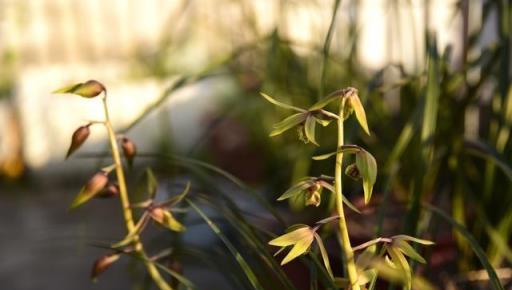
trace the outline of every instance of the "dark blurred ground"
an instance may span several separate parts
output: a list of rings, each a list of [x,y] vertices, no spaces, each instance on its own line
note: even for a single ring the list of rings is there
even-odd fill
[[[67,212],[67,206],[80,185],[34,184],[26,187],[2,187],[0,194],[0,275],[0,289],[13,290],[100,289],[135,289],[134,277],[131,277],[129,258],[123,258],[101,275],[97,283],[93,283],[89,278],[91,267],[96,258],[106,253],[106,251],[92,246],[93,242],[110,242],[118,240],[124,235],[124,228],[117,200],[97,200],[73,212]],[[196,262],[194,267],[185,267],[185,275],[194,282],[199,289],[229,289],[220,275],[199,267]]]

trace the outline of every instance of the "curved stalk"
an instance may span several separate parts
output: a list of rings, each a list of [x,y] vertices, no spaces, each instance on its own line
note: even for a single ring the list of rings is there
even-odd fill
[[[107,101],[107,94],[105,90],[102,100],[104,109],[105,121],[105,126],[107,130],[112,153],[112,157],[114,162],[116,174],[119,186],[120,197],[125,223],[128,233],[133,233],[135,229],[135,225],[132,212],[130,205],[126,183],[119,150],[116,139],[116,135],[112,127],[112,124],[110,120]],[[135,234],[133,242],[134,248],[137,254],[144,258],[144,262],[148,272],[153,280],[161,290],[174,290],[163,278],[157,268],[147,257],[140,239],[139,235]]]
[[[357,282],[358,278],[354,258],[353,250],[350,243],[349,235],[343,208],[342,193],[343,155],[343,151],[338,151],[336,155],[335,174],[335,184],[336,206],[339,217],[339,223],[338,223],[340,239],[342,243],[342,247],[345,259],[345,264],[349,281],[351,285],[351,290],[360,290],[359,284]],[[338,141],[337,148],[341,148],[344,144],[344,113],[345,99],[343,96],[342,98],[339,111],[339,117],[337,122],[338,126]]]

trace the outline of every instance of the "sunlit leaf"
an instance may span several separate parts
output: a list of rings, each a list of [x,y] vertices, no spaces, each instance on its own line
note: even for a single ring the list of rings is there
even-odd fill
[[[314,236],[314,233],[311,228],[305,225],[304,225],[299,228],[283,235],[272,240],[268,242],[270,245],[283,247],[292,245],[302,240],[311,238],[311,240]]]
[[[307,116],[307,114],[303,113],[298,113],[288,117],[282,121],[274,125],[274,129],[271,131],[270,135],[271,137],[279,135],[288,130],[302,123],[306,120]]]
[[[353,94],[349,96],[349,101],[350,105],[354,110],[357,119],[360,125],[367,134],[370,135],[370,134],[367,122],[365,111],[357,94]]]
[[[406,235],[396,235],[391,238],[394,240],[401,240],[413,242],[418,243],[424,245],[434,245],[435,243],[431,241],[410,236]]]
[[[88,82],[71,85],[54,91],[53,93],[66,93],[78,95],[87,98],[92,98],[98,96],[101,92],[105,91],[105,87],[100,82],[93,80],[89,80]]]
[[[398,241],[394,241],[394,243],[399,250],[406,255],[411,258],[421,263],[425,264],[426,262],[424,258],[410,245],[405,241],[403,240],[396,240]]]
[[[306,112],[306,110],[290,105],[286,104],[276,100],[273,98],[263,93],[260,93],[266,100],[275,105],[282,108],[294,110],[300,112]]]
[[[387,246],[387,251],[390,256],[393,263],[396,266],[402,271],[402,275],[403,275],[405,279],[404,284],[405,289],[410,290],[412,287],[412,275],[410,266],[405,257],[399,249],[393,246]]]
[[[361,176],[363,180],[364,198],[366,204],[369,202],[372,195],[373,187],[376,181],[377,173],[377,164],[375,159],[370,153],[365,150],[360,150],[356,155],[356,164]]]
[[[282,259],[281,265],[284,265],[301,255],[307,252],[309,249],[311,245],[314,238],[313,233],[309,236],[305,237],[297,242],[293,247],[291,250],[283,260]]]

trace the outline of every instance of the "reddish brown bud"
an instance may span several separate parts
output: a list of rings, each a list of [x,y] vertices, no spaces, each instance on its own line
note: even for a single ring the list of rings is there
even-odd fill
[[[111,266],[112,264],[120,258],[120,254],[111,254],[109,255],[105,255],[97,259],[94,263],[91,272],[91,278],[92,280],[96,280],[98,276]]]
[[[78,195],[77,195],[69,208],[72,209],[77,207],[86,202],[92,198],[100,192],[108,183],[108,177],[106,172],[100,171],[94,175],[82,189]]]
[[[99,192],[106,186],[108,182],[108,178],[107,174],[103,171],[99,171],[101,172],[96,173],[88,182],[85,189],[92,194],[95,194]]]
[[[101,192],[97,194],[97,197],[100,198],[110,198],[119,196],[119,187],[117,184],[113,183],[109,183]]]
[[[128,163],[129,167],[132,167],[133,163],[133,160],[137,152],[136,146],[134,142],[129,139],[125,137],[123,137],[121,141],[121,146],[125,157]]]
[[[82,126],[77,129],[73,134],[72,137],[71,144],[66,155],[66,159],[68,159],[71,154],[81,147],[82,144],[86,141],[90,134],[90,124],[87,125],[83,126]]]
[[[97,81],[93,80],[88,81],[84,83],[73,84],[57,90],[52,93],[66,93],[73,94],[81,96],[85,98],[93,98],[97,96],[102,92],[106,91],[104,85]]]
[[[99,82],[95,80],[90,80],[82,84],[82,88],[81,88],[85,97],[90,97],[88,98],[94,97],[100,94],[101,92],[105,91],[105,89],[104,85]]]

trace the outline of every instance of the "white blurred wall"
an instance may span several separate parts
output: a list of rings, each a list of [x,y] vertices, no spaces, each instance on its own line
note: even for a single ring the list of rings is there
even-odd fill
[[[48,93],[62,85],[94,78],[104,82],[109,89],[114,121],[118,126],[123,126],[157,98],[168,83],[141,79],[135,80],[128,77],[132,58],[135,52],[141,50],[151,52],[158,48],[162,39],[173,33],[172,42],[187,38],[192,31],[198,45],[185,50],[180,61],[184,66],[199,67],[207,65],[213,52],[230,48],[234,39],[244,42],[266,34],[279,24],[281,33],[297,42],[322,46],[331,15],[333,1],[324,0],[306,1],[280,1],[274,0],[240,1],[225,0],[211,1],[131,0],[0,0],[0,53],[8,51],[16,52],[17,60],[14,103],[20,112],[24,144],[23,154],[30,167],[37,167],[60,162],[69,143],[69,137],[75,128],[90,119],[101,119],[100,104],[96,101],[63,96],[54,96]],[[350,44],[347,38],[349,25],[357,13],[358,55],[360,63],[371,71],[390,63],[403,62],[407,70],[418,71],[424,66],[424,26],[437,33],[441,48],[452,44],[460,54],[461,17],[455,13],[456,0],[433,0],[428,14],[422,0],[401,1],[393,0],[343,0],[338,15],[331,51],[339,53],[347,50]],[[227,89],[211,82],[180,91],[162,110],[170,110],[173,134],[181,135],[177,145],[186,148],[199,136],[201,115],[212,109]],[[153,117],[144,122],[132,137],[144,147],[150,147],[159,132],[159,117]],[[471,12],[478,19],[481,1],[471,0]],[[0,126],[0,149],[8,142],[7,131]],[[104,135],[94,133],[90,143],[103,140]],[[247,26],[246,19],[256,19],[253,26]],[[7,153],[0,150],[0,161]],[[5,109],[6,105],[0,105],[0,111]]]

